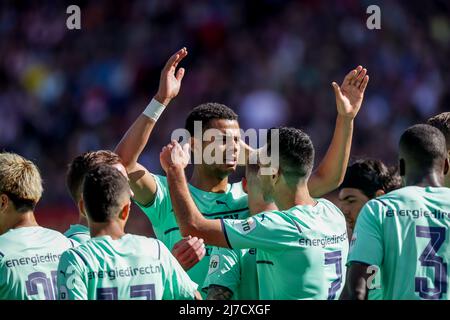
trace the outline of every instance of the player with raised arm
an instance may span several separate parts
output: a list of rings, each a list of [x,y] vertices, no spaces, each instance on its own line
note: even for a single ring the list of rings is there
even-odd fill
[[[370,200],[385,194],[401,187],[401,179],[396,169],[387,167],[381,160],[364,159],[366,160],[359,160],[354,163],[348,168],[343,182],[340,187],[339,196],[339,207],[346,216],[348,236],[351,240],[355,223],[362,207]],[[382,291],[380,287],[381,277],[378,268],[374,270],[376,274],[369,289],[368,300],[382,300]]]
[[[57,279],[60,299],[77,300],[107,300],[144,299],[148,300],[175,299],[191,299],[200,297],[196,290],[197,285],[193,283],[177,261],[159,240],[125,233],[124,229],[129,215],[132,194],[127,180],[117,169],[107,165],[102,165],[88,172],[84,178],[83,189],[83,200],[91,236],[90,240],[77,247],[64,252],[60,260]]]
[[[446,112],[439,114],[429,119],[428,118],[427,124],[431,125],[439,129],[444,135],[446,142],[447,149],[448,153],[448,157],[450,160],[450,112]],[[444,184],[446,187],[450,188],[450,172],[446,174]]]
[[[137,162],[159,117],[169,102],[176,97],[180,89],[182,79],[185,71],[181,67],[177,72],[177,66],[187,54],[187,50],[183,48],[171,57],[162,71],[159,88],[153,100],[130,128],[117,146],[116,151],[122,159],[130,178],[132,190],[136,193],[134,199],[151,221],[158,239],[164,242],[169,249],[182,237],[174,215],[166,177],[151,174]],[[195,121],[201,122],[203,131],[207,129],[215,129],[229,136],[230,145],[223,145],[220,149],[223,154],[223,164],[209,164],[203,161],[199,164],[194,164],[193,173],[189,181],[188,190],[199,210],[208,219],[225,218],[244,218],[249,216],[247,198],[240,183],[228,184],[228,176],[236,170],[240,146],[239,126],[236,114],[229,108],[219,103],[207,103],[193,109],[186,120],[186,128],[191,135],[190,141],[195,159],[204,150],[213,142],[207,141],[199,141],[194,136]],[[325,157],[310,178],[308,186],[312,194],[324,194],[337,188],[343,179],[348,162],[353,132],[353,121],[360,108],[368,78],[366,71],[361,65],[347,74],[341,87],[333,83],[338,105],[338,114],[333,139]],[[207,273],[212,246],[207,246],[206,258],[189,270],[190,278],[201,286]],[[227,150],[233,150],[227,156]]]
[[[450,261],[450,242],[449,238],[450,218],[450,189],[443,187],[444,177],[449,168],[445,138],[439,130],[429,125],[422,124],[410,127],[402,134],[399,144],[399,156],[400,174],[406,187],[391,192],[385,195],[369,201],[363,208],[358,217],[348,260],[348,270],[347,281],[340,299],[367,299],[369,277],[372,273],[369,269],[374,265],[379,266],[381,271],[381,288],[383,292],[383,298],[388,300],[449,299],[448,272],[448,265]]]
[[[336,299],[342,289],[348,245],[345,219],[341,211],[330,202],[324,199],[315,199],[310,196],[307,184],[312,170],[314,158],[314,148],[308,135],[298,129],[283,127],[271,130],[270,138],[264,149],[272,158],[278,156],[280,166],[260,165],[258,176],[261,182],[262,194],[265,201],[274,201],[279,209],[261,213],[244,220],[222,219],[208,220],[202,216],[189,194],[184,169],[189,158],[188,147],[183,148],[175,141],[165,147],[160,155],[161,163],[166,173],[174,209],[182,234],[189,234],[201,237],[209,244],[221,247],[238,249],[257,248],[256,259],[260,299]],[[278,143],[279,155],[272,154],[272,138],[274,134]],[[263,168],[272,171],[270,175],[261,175]]]
[[[59,232],[41,227],[37,223],[33,212],[42,194],[43,190],[41,177],[37,167],[30,161],[16,154],[10,153],[0,153],[0,300],[53,300],[57,298],[56,279],[56,272],[61,253],[75,245]]]
[[[69,164],[69,168],[66,177],[66,183],[72,198],[78,207],[79,215],[79,220],[78,224],[73,225],[63,234],[69,238],[75,240],[79,243],[83,243],[90,239],[89,229],[87,225],[87,220],[82,197],[82,184],[86,173],[101,164],[111,165],[121,172],[124,176],[128,178],[126,170],[122,164],[119,156],[113,152],[108,150],[100,150],[84,153],[78,156]],[[176,257],[185,270],[188,270],[199,261],[200,261],[205,254],[203,240],[197,238],[187,237],[177,242],[172,250],[172,254]]]

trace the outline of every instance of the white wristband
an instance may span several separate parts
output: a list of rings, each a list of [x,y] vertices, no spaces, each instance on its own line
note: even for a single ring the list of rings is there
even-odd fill
[[[162,104],[153,98],[146,108],[143,112],[144,115],[154,120],[155,121],[157,121],[166,107],[166,106]]]

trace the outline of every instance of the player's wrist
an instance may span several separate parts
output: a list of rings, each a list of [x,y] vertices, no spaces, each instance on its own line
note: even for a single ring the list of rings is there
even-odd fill
[[[172,98],[166,97],[163,96],[157,93],[154,97],[153,99],[154,99],[160,103],[166,106],[171,102]]]
[[[337,119],[340,121],[342,121],[346,123],[350,123],[349,124],[353,122],[356,116],[357,115],[349,114],[338,114]]]
[[[161,101],[160,101],[155,98],[153,98],[143,112],[144,115],[151,119],[155,121],[157,121],[165,109],[166,108],[166,104],[161,103]]]

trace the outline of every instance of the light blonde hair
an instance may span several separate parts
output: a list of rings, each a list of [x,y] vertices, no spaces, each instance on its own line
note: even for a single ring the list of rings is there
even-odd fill
[[[36,204],[41,198],[43,191],[42,181],[40,173],[36,165],[32,162],[17,154],[4,152],[0,154],[0,193],[6,193],[10,198],[12,197],[17,199],[11,199],[12,201],[16,200],[25,201],[25,207],[27,207],[27,203],[31,203],[32,208],[25,208],[28,209],[33,209]],[[18,204],[14,203],[18,212],[21,208],[17,208]]]

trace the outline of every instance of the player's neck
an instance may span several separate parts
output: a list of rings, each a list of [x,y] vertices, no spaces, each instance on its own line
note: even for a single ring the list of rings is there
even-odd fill
[[[435,173],[437,172],[432,171],[432,172],[425,173],[409,174],[405,178],[405,185],[408,186],[431,187],[442,187],[444,182],[443,179],[442,175]]]
[[[268,203],[264,201],[262,196],[259,193],[258,195],[249,193],[248,196],[249,211],[251,215],[255,215],[262,212],[269,211],[277,210],[278,209],[274,202],[270,202]]]
[[[6,220],[2,226],[1,227],[0,234],[2,234],[11,229],[15,229],[25,227],[30,227],[39,226],[32,211],[29,211],[25,213],[12,213],[7,216],[11,218],[7,220]]]
[[[212,175],[202,170],[197,166],[195,166],[191,177],[189,181],[190,184],[198,189],[208,192],[223,193],[227,191],[228,185],[228,177],[221,178],[216,176],[212,176]]]
[[[91,222],[90,227],[90,234],[92,238],[94,237],[109,236],[114,240],[120,239],[121,237],[125,235],[124,229],[123,225],[116,221],[111,221],[103,223]]]
[[[88,226],[88,222],[86,217],[80,213],[79,216],[78,224],[81,225],[88,227],[86,226]]]
[[[309,205],[313,206],[317,204],[317,201],[313,199],[310,195],[306,184],[301,184],[295,189],[289,188],[286,186],[278,188],[277,192],[274,194],[274,198],[276,206],[281,210],[287,210],[295,206],[300,206]]]

